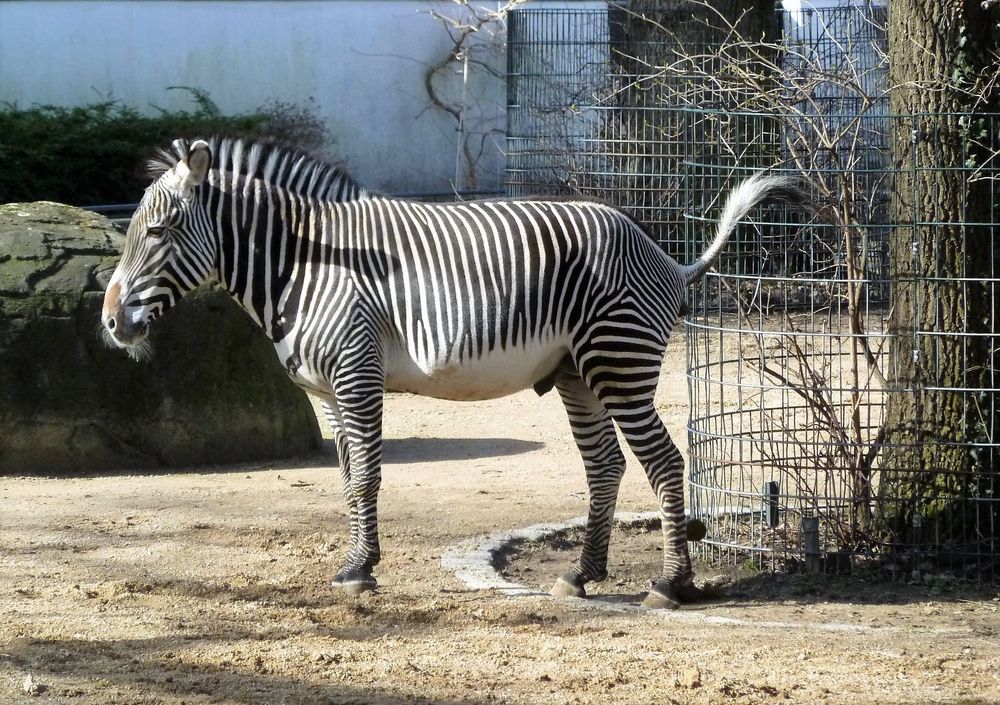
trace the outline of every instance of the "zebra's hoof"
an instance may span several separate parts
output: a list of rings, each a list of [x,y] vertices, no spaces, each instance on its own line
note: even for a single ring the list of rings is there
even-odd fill
[[[585,598],[587,595],[583,584],[575,574],[571,573],[567,573],[559,577],[550,591],[551,596]]]
[[[651,609],[666,609],[673,610],[678,609],[680,605],[679,601],[666,593],[673,593],[674,591],[670,589],[664,590],[654,585],[647,594],[642,603],[643,607]]]
[[[333,587],[342,589],[347,594],[356,596],[377,589],[377,581],[372,575],[351,571],[342,571],[333,579],[332,583]]]
[[[689,579],[683,583],[677,584],[672,581],[660,581],[653,584],[642,604],[647,607],[657,609],[676,609],[683,603],[691,603],[703,601],[714,596],[711,592],[697,586]]]

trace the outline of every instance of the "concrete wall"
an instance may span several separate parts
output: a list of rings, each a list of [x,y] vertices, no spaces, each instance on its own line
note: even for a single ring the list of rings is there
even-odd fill
[[[362,184],[389,192],[448,191],[456,184],[456,120],[430,106],[423,84],[426,68],[440,60],[452,46],[442,23],[430,15],[431,10],[453,14],[461,10],[448,0],[346,0],[234,1],[17,0],[0,2],[0,100],[26,107],[35,104],[78,105],[112,97],[150,113],[157,107],[192,108],[188,93],[166,89],[173,85],[205,89],[224,112],[248,112],[271,100],[302,104],[311,98],[319,115],[326,121],[335,141],[329,152],[343,159]],[[498,188],[503,179],[504,80],[474,69],[465,85],[459,72],[443,77],[444,91],[470,105],[467,124],[477,156],[475,173],[462,175],[459,187]],[[504,68],[502,50],[486,55],[496,69]],[[546,6],[582,4],[545,2]]]

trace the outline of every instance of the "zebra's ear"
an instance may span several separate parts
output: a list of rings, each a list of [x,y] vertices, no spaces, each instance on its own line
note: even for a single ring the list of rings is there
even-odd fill
[[[176,170],[180,179],[182,192],[188,193],[202,183],[205,179],[212,162],[212,154],[209,146],[204,140],[198,140],[191,145],[183,159],[178,163]]]

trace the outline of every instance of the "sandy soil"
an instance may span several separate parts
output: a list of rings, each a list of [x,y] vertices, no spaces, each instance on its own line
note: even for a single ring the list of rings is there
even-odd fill
[[[459,404],[395,395],[387,402],[385,467],[380,511],[384,558],[378,570],[381,591],[354,599],[332,589],[328,582],[345,551],[346,520],[337,471],[326,457],[307,464],[226,468],[163,475],[99,476],[80,479],[0,478],[0,703],[305,705],[335,703],[476,705],[486,703],[562,704],[571,703],[1000,703],[1000,602],[995,595],[929,586],[904,588],[814,577],[805,583],[754,576],[735,585],[723,600],[669,613],[627,608],[655,570],[657,540],[634,530],[616,535],[611,579],[593,591],[605,596],[586,601],[470,590],[439,565],[442,552],[464,539],[500,530],[579,516],[585,512],[585,484],[558,398],[527,393],[501,401]],[[661,383],[660,409],[681,446],[686,413],[682,347],[676,345]],[[547,588],[572,555],[556,547],[522,565],[518,574]],[[644,512],[654,508],[651,490],[633,460],[624,482],[619,510]]]

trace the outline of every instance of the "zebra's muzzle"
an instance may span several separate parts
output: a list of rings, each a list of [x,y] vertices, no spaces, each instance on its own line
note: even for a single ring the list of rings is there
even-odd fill
[[[134,311],[130,314],[127,307],[122,305],[120,299],[122,290],[119,284],[113,283],[106,292],[102,315],[102,320],[105,340],[111,346],[120,348],[133,349],[143,344],[148,334],[148,328],[149,320],[153,317]]]
[[[147,322],[143,321],[133,324],[129,324],[120,315],[104,319],[104,325],[108,340],[118,347],[132,347],[139,344],[147,338],[149,326]]]
[[[148,323],[144,322],[131,326],[124,326],[120,324],[120,318],[104,318],[101,328],[103,338],[108,347],[124,350],[132,360],[139,361],[148,359],[151,353],[151,348],[148,338]]]

